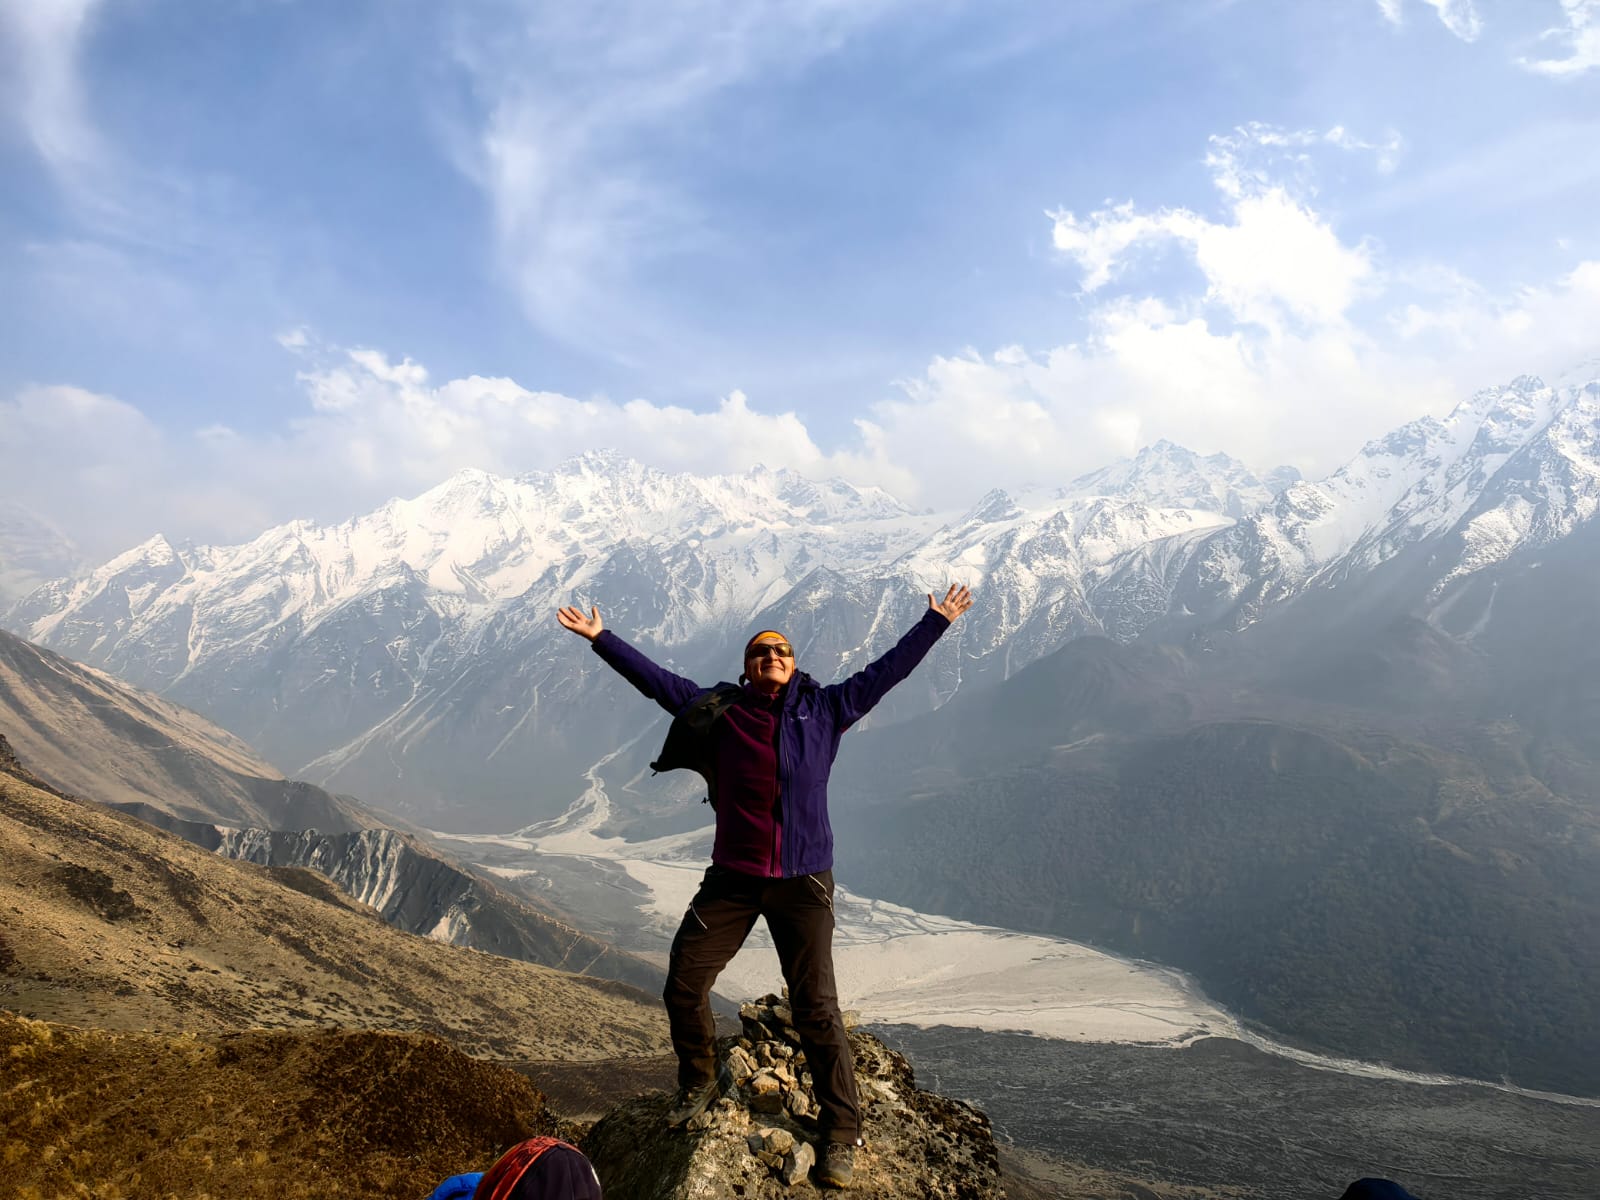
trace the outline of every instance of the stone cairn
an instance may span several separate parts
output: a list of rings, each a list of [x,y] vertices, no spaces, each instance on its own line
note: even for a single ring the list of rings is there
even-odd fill
[[[818,1108],[811,1092],[812,1080],[798,1034],[792,1023],[792,1012],[785,997],[770,994],[740,1007],[741,1035],[719,1042],[719,1082],[722,1094],[720,1104],[743,1105],[754,1117],[786,1114],[804,1129],[813,1129]],[[761,1125],[745,1138],[753,1156],[788,1187],[807,1177],[817,1158],[811,1142],[798,1139],[790,1129]],[[690,1129],[711,1124],[711,1110],[690,1121]]]
[[[594,1164],[610,1200],[777,1200],[820,1195],[811,1182],[819,1132],[811,1075],[786,998],[770,994],[740,1006],[741,1032],[717,1042],[720,1097],[681,1131],[664,1128],[670,1095],[657,1092],[624,1101],[602,1118],[583,1139],[582,1148]],[[865,1149],[857,1154],[855,1193],[883,1200],[991,1200],[1001,1194],[997,1153],[988,1119],[967,1104],[917,1088],[907,1060],[855,1025],[852,1014],[845,1014],[862,1108]]]

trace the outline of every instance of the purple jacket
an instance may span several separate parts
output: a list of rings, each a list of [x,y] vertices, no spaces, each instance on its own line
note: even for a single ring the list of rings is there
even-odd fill
[[[947,618],[931,609],[884,655],[840,683],[824,686],[798,670],[783,690],[778,733],[777,762],[782,832],[780,852],[783,877],[794,877],[832,869],[833,837],[828,815],[827,782],[843,731],[866,715],[897,684],[906,678],[949,626]],[[713,691],[662,668],[608,629],[592,641],[593,650],[637,689],[675,717]]]

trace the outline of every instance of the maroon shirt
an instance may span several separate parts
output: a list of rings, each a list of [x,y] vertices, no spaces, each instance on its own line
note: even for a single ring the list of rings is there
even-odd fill
[[[766,877],[781,877],[781,830],[777,746],[778,719],[781,712],[781,694],[770,699],[747,685],[741,698],[727,708],[715,728],[716,827],[712,863],[745,874]]]

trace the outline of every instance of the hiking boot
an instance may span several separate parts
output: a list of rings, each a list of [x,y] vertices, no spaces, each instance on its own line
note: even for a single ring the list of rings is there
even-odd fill
[[[838,1189],[845,1189],[851,1187],[856,1146],[853,1142],[827,1141],[816,1171],[815,1180],[819,1187]]]
[[[680,1087],[677,1091],[667,1115],[667,1125],[671,1128],[683,1126],[706,1110],[718,1096],[720,1090],[715,1080],[692,1087]]]

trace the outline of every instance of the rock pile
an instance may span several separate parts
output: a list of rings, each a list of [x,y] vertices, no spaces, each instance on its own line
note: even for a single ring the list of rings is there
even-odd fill
[[[741,1034],[718,1042],[720,1099],[682,1130],[669,1130],[664,1123],[670,1099],[660,1093],[623,1102],[594,1126],[582,1144],[600,1176],[608,1200],[696,1200],[731,1197],[764,1200],[817,1193],[810,1176],[818,1152],[816,1114],[809,1070],[786,1002],[770,994],[741,1008]],[[969,1105],[917,1089],[910,1064],[871,1035],[852,1028],[849,1034],[862,1109],[865,1146],[856,1155],[854,1192],[890,1200],[978,1200],[1001,1196],[998,1156],[988,1118]]]

